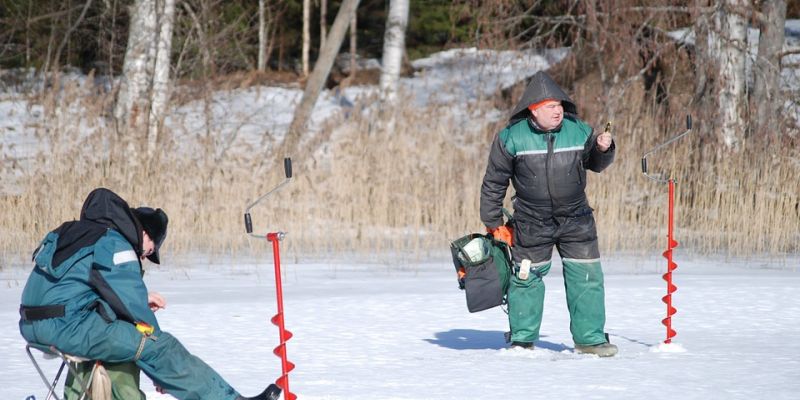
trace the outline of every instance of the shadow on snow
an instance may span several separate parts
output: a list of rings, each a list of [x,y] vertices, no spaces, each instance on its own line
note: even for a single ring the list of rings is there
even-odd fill
[[[435,333],[435,338],[431,339],[422,339],[429,343],[456,350],[497,350],[510,347],[505,341],[504,332],[500,331],[485,331],[470,329],[453,329],[448,331]],[[557,352],[568,350],[572,350],[572,348],[561,343],[555,343],[539,340],[535,342],[535,348],[545,349]]]

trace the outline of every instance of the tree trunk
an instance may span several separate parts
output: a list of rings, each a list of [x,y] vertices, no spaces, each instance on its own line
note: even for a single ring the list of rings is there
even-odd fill
[[[380,91],[384,109],[393,110],[396,100],[398,83],[402,65],[402,61],[405,48],[405,31],[408,23],[409,5],[409,0],[391,0],[389,14],[387,19],[384,37],[382,65],[380,80]]]
[[[198,44],[201,54],[201,60],[203,67],[203,73],[204,79],[214,74],[216,68],[211,55],[210,44],[207,35],[207,23],[206,25],[207,8],[205,3],[200,4],[201,9],[201,13],[200,17],[192,8],[188,2],[182,2],[184,9],[190,17],[195,26],[199,43]]]
[[[282,25],[279,29],[279,35],[278,58],[278,71],[283,71],[285,48],[285,32]]]
[[[266,55],[266,35],[265,10],[265,0],[259,0],[259,9],[258,13],[259,21],[258,34],[259,32],[258,58],[257,67],[258,71],[265,71]]]
[[[745,67],[747,43],[747,17],[741,13],[748,5],[748,0],[725,0],[722,7],[718,10],[715,19],[719,50],[717,54],[719,66],[719,91],[718,95],[719,101],[720,133],[722,141],[728,149],[738,149],[744,136],[746,128],[745,119]]]
[[[301,101],[297,107],[291,124],[282,143],[280,151],[275,155],[291,155],[299,142],[301,133],[305,130],[313,108],[327,78],[336,56],[339,51],[349,24],[360,0],[344,0],[341,5],[328,36],[325,47],[321,49],[320,56],[316,63],[313,71],[307,82]]]
[[[66,56],[67,64],[69,64],[69,58],[70,52],[69,48],[70,38],[72,34],[78,27],[81,23],[85,17],[88,10],[91,6],[93,0],[88,0],[84,5],[82,11],[77,20],[73,25],[71,22],[71,17],[72,13],[70,12],[67,14],[70,21],[68,24],[69,28],[62,39],[62,41],[57,50],[54,59],[55,65],[54,63],[55,69],[59,69],[61,64],[61,55],[64,48],[66,46],[68,50]]]
[[[357,68],[357,55],[356,57],[357,49],[357,13],[354,11],[350,25],[350,72],[349,77],[351,82],[353,80],[356,74]]]
[[[701,140],[716,143],[718,139],[716,132],[717,116],[716,76],[719,70],[717,66],[717,57],[712,56],[711,40],[715,37],[712,29],[714,12],[705,11],[709,6],[709,0],[694,0],[691,15],[695,40],[694,51],[690,53],[694,77],[694,90],[690,105],[695,123],[694,128]]]
[[[711,50],[709,45],[711,37],[709,15],[697,10],[708,6],[708,0],[695,0],[694,8],[692,17],[694,21],[693,28],[695,37],[694,58],[693,63],[695,78],[695,86],[692,101],[692,108],[698,108],[701,110],[709,110],[710,96],[706,96],[709,91],[709,80],[712,76],[711,71],[718,70],[712,65],[716,61],[716,57],[711,57]],[[700,118],[701,121],[708,121],[710,118]]]
[[[158,26],[160,30],[156,47],[155,71],[153,76],[152,99],[150,114],[148,137],[148,157],[153,158],[158,143],[164,139],[159,137],[170,96],[170,76],[172,41],[175,15],[175,0],[159,0]]]
[[[127,143],[127,150],[134,152],[131,156],[135,158],[138,151],[144,149],[146,143],[150,105],[150,91],[154,69],[155,55],[155,45],[157,34],[156,8],[155,0],[136,0],[131,11],[131,20],[128,41],[115,111],[118,131]],[[132,145],[139,143],[138,149]]]
[[[323,48],[325,46],[327,31],[327,0],[320,0],[320,48]]]
[[[781,59],[780,54],[783,48],[784,40],[784,30],[787,5],[785,0],[763,0],[761,12],[763,16],[760,26],[760,34],[757,58],[754,64],[755,81],[753,97],[755,108],[755,130],[758,134],[769,133],[774,134],[778,132],[778,120],[780,112],[783,108],[779,101],[781,97],[779,82],[781,67]]]
[[[310,59],[309,61],[310,45],[310,16],[311,0],[303,0],[303,10],[302,33],[302,73],[303,77],[307,77],[309,73],[309,67]]]

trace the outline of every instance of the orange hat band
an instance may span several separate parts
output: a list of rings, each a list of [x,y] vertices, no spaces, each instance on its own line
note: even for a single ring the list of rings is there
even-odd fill
[[[545,105],[552,103],[561,103],[560,101],[550,98],[549,98],[533,104],[529,105],[528,108],[531,112]]]

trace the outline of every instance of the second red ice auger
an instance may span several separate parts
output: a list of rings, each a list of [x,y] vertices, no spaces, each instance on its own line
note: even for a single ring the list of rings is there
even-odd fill
[[[676,308],[672,306],[672,295],[677,289],[672,280],[673,271],[677,269],[677,265],[673,260],[673,249],[677,247],[678,243],[674,238],[674,184],[676,180],[671,176],[667,179],[648,175],[647,166],[647,156],[688,134],[692,128],[692,121],[691,116],[687,116],[686,123],[687,129],[682,133],[657,146],[642,156],[642,171],[645,176],[650,179],[660,183],[668,183],[668,233],[667,250],[662,254],[667,260],[667,270],[663,277],[667,284],[667,294],[661,299],[666,305],[666,316],[662,321],[666,328],[666,335],[665,344],[669,344],[674,336],[676,336],[676,332],[672,327],[672,316],[677,312]]]

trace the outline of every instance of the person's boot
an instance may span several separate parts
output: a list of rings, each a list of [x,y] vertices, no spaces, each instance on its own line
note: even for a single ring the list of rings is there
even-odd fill
[[[576,344],[575,347],[576,352],[583,354],[592,354],[596,355],[600,357],[611,357],[617,354],[618,350],[617,346],[612,344],[608,342],[592,345],[580,345]]]
[[[518,348],[532,350],[534,349],[534,343],[530,342],[519,342],[515,341],[511,343],[511,348],[514,349]]]
[[[275,384],[270,384],[265,390],[265,391],[258,395],[254,397],[245,397],[239,396],[237,400],[278,400],[281,393],[281,389]]]

